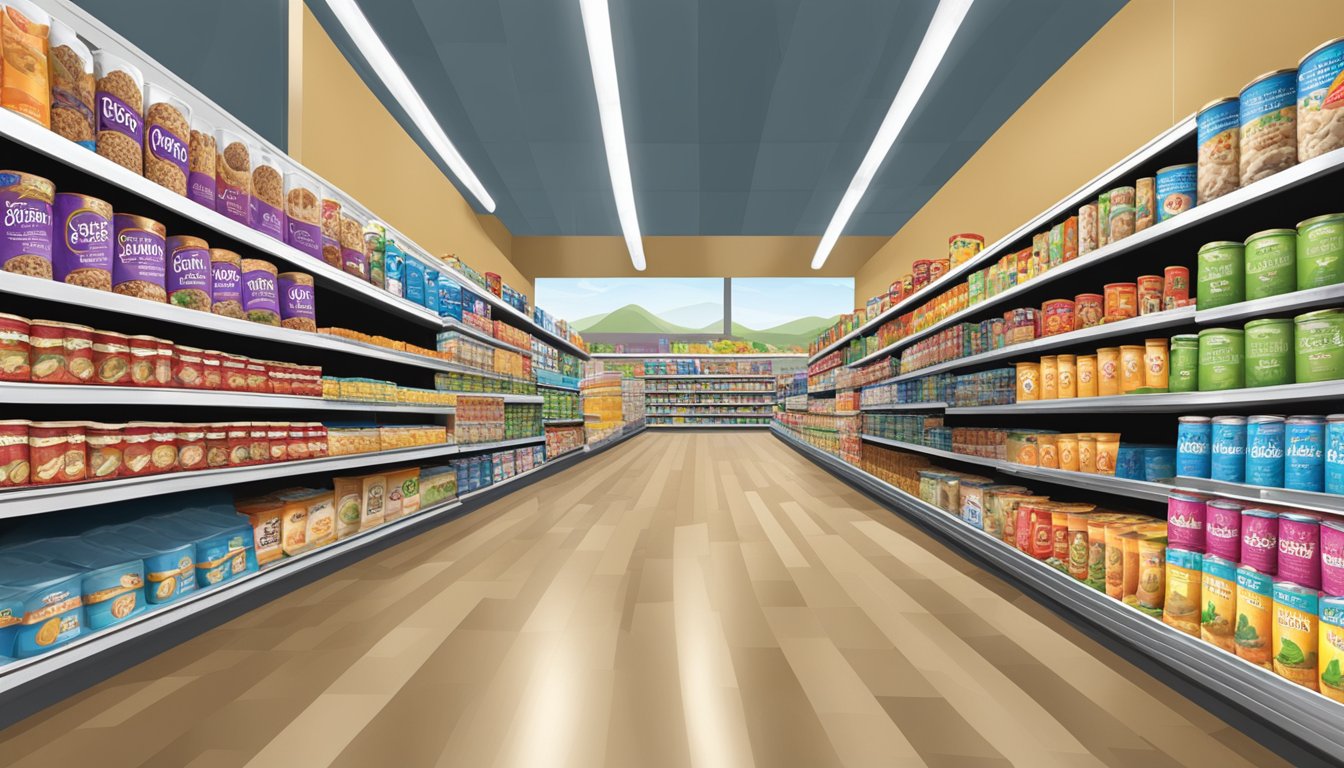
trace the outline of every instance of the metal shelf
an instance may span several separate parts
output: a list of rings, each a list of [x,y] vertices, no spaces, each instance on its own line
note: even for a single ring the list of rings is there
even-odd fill
[[[483,299],[493,307],[492,316],[498,318],[500,312],[516,322],[522,323],[529,332],[551,345],[585,360],[591,359],[588,353],[568,340],[534,322],[532,318],[514,307],[456,270],[443,263],[438,263],[440,273],[449,275],[471,293]]]
[[[1119,179],[1132,177],[1137,169],[1182,141],[1195,138],[1196,126],[1194,116],[1189,116],[1157,136],[1043,212],[987,247],[967,262],[953,268],[947,273],[908,296],[889,309],[833,342],[809,358],[810,363],[846,344],[853,338],[864,335],[909,308],[920,305],[929,298],[956,284],[958,280],[977,268],[1001,257],[1013,249],[1018,242],[1055,222],[1059,218],[1076,212],[1077,208],[1116,183]]]
[[[526,445],[541,444],[545,442],[545,434],[507,440],[470,444],[457,444],[458,453],[464,454],[498,450]]]
[[[772,411],[740,411],[736,412],[718,412],[696,413],[670,413],[646,412],[646,416],[657,417],[696,418],[722,418],[745,417],[758,417],[765,418],[772,415]]]
[[[1223,408],[1317,403],[1344,398],[1344,380],[1326,382],[1204,392],[1143,394],[1032,401],[1006,405],[973,407],[948,407],[947,415],[985,415],[1093,412],[1114,413],[1158,413],[1188,410],[1215,410]]]
[[[673,359],[799,359],[808,357],[803,353],[753,353],[749,354],[681,353],[592,353],[592,359],[641,359],[648,360]]]
[[[775,374],[683,374],[679,375],[646,375],[636,378],[665,380],[666,379],[746,379],[769,380],[773,381],[775,378]]]
[[[1230,215],[1243,208],[1305,183],[1313,181],[1338,171],[1344,164],[1344,152],[1332,151],[1265,178],[1162,222],[1050,270],[1033,279],[988,298],[849,364],[858,366],[900,350],[923,338],[984,313],[988,309],[1093,266],[1133,252],[1221,217]]]
[[[1027,479],[1151,501],[1165,502],[1174,485],[1135,480],[1110,476],[1028,466],[1011,462],[956,453],[921,445],[886,439],[866,434],[861,434],[864,441],[955,461],[982,466]]]
[[[24,487],[0,491],[0,518],[12,518],[213,487],[232,485],[262,480],[296,476],[312,472],[334,472],[369,466],[440,458],[457,454],[458,446],[450,444],[430,446],[248,466],[174,473],[70,484]]]
[[[531,356],[533,350],[522,348],[499,339],[490,334],[452,318],[443,318],[443,330],[454,332],[467,336],[474,340],[507,350]]]
[[[0,382],[0,402],[17,404],[139,406],[188,406],[343,411],[389,412],[394,413],[453,414],[456,408],[447,406],[335,400],[303,396],[166,388],[22,383],[18,382]]]
[[[1318,308],[1338,306],[1344,302],[1344,283],[1294,292],[1266,298],[1243,302],[1214,309],[1199,310],[1196,314],[1196,322],[1200,325],[1218,325],[1288,313],[1303,312]]]
[[[444,394],[450,394],[458,396],[502,398],[506,404],[526,403],[537,404],[543,403],[543,398],[539,395],[528,395],[480,392],[452,391],[445,391]]]
[[[860,412],[881,412],[937,410],[943,410],[947,408],[947,402],[932,401],[930,402],[890,404],[879,404],[860,406]]]
[[[1179,476],[1172,481],[1175,487],[1192,489],[1246,501],[1285,505],[1338,515],[1344,515],[1344,496],[1333,494],[1225,482],[1202,478]]]
[[[806,457],[850,484],[955,542],[984,563],[1024,585],[1044,601],[1079,618],[1107,636],[1120,641],[1172,673],[1269,724],[1288,730],[1313,750],[1330,755],[1344,754],[1344,730],[1340,726],[1340,709],[1327,698],[1154,619],[991,536],[856,467],[778,430],[773,430],[778,437]]]
[[[545,383],[539,381],[535,383],[537,387],[577,393],[581,390],[577,386],[573,387]]]
[[[700,424],[670,423],[666,424],[660,423],[648,423],[647,428],[651,429],[660,428],[684,428],[695,429],[718,428],[744,429],[769,427],[771,423],[747,424]],[[650,417],[655,416],[650,413]]]
[[[543,419],[543,424],[546,426],[566,426],[583,425],[586,421],[581,417],[576,418],[560,419]]]
[[[712,408],[733,407],[774,407],[777,403],[771,402],[739,403],[725,402],[696,402],[692,403],[678,402],[648,402],[645,404],[649,407],[677,406],[679,407],[708,407]]]
[[[736,394],[769,395],[774,393],[770,390],[688,390],[684,391],[680,390],[650,390],[646,389],[644,394],[694,394],[698,395],[715,394]]]

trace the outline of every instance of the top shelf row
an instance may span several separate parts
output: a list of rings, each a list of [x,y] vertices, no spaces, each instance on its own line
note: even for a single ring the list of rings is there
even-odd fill
[[[35,14],[50,8],[52,57],[59,49],[84,61],[86,82],[68,86],[91,96],[89,130],[95,140],[78,142],[46,127],[50,123],[69,135],[68,121],[52,119],[71,110],[23,103],[0,111],[0,145],[7,145],[2,168],[53,180],[58,191],[103,195],[117,211],[124,209],[184,227],[199,226],[211,244],[253,252],[312,275],[319,284],[398,319],[435,329],[447,326],[441,314],[399,294],[397,282],[390,289],[344,270],[345,257],[323,260],[327,248],[343,254],[341,243],[331,241],[327,208],[349,213],[347,224],[358,229],[362,247],[365,223],[377,225],[376,219],[346,194],[293,161],[190,86],[83,11],[62,0],[48,0],[28,9]],[[570,337],[563,321],[547,323],[544,312],[529,315],[526,295],[499,295],[471,279],[455,259],[446,264],[392,228],[383,226],[389,239],[412,260],[440,273],[492,307],[494,316],[568,353],[588,358],[580,339]],[[205,196],[221,199],[215,181],[232,173],[240,200],[208,206]],[[230,140],[228,147],[243,147],[251,168],[229,168],[229,150],[216,137]],[[0,198],[23,194],[22,188],[6,183],[0,178]],[[124,104],[119,86],[136,93],[143,104]],[[356,267],[368,274],[363,251],[350,251]],[[203,183],[209,175],[209,195],[201,195],[187,179]],[[198,156],[211,166],[221,163],[212,175],[198,171]],[[265,184],[267,192],[250,203],[252,186]],[[52,93],[61,93],[62,82],[52,82]],[[213,150],[200,151],[202,143],[218,144]],[[333,229],[340,230],[339,212]]]

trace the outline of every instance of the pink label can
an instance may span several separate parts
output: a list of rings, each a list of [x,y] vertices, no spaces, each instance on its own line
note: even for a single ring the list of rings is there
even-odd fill
[[[1167,515],[1168,521],[1168,547],[1192,552],[1203,553],[1205,549],[1206,502],[1202,497],[1178,491],[1169,494]]]
[[[1319,545],[1320,521],[1314,516],[1302,513],[1286,512],[1279,516],[1278,578],[1312,589],[1321,589],[1321,569]]]
[[[1241,518],[1244,505],[1236,501],[1225,499],[1217,499],[1206,503],[1205,554],[1213,555],[1236,563],[1240,562],[1241,550]]]
[[[1276,512],[1260,509],[1247,509],[1242,512],[1241,521],[1241,563],[1249,566],[1262,573],[1272,575],[1278,571],[1278,552],[1279,516]]]
[[[1321,580],[1321,589],[1331,596],[1344,596],[1344,522],[1333,520],[1323,520],[1320,526]]]

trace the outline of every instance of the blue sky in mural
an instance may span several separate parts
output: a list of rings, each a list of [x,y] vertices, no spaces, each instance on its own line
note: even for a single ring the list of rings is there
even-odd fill
[[[733,278],[731,282],[731,296],[732,316],[734,323],[758,330],[776,327],[797,319],[807,317],[828,318],[853,310],[853,278]]]
[[[553,315],[572,321],[580,321],[610,313],[628,305],[636,305],[665,320],[687,328],[702,328],[723,318],[723,283],[721,278],[538,278],[536,282],[537,304]]]

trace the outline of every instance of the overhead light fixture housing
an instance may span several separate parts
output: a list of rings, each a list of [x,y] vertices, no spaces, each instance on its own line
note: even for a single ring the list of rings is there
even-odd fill
[[[324,0],[327,5],[375,73],[406,112],[413,123],[452,172],[489,213],[496,209],[495,202],[446,134],[425,103],[372,27],[354,0]]]
[[[940,0],[915,56],[874,139],[825,231],[811,263],[812,269],[821,269],[860,201],[933,77],[974,0]]]
[[[621,107],[608,4],[607,0],[580,0],[580,6],[597,99],[606,155],[618,216],[632,262],[636,270],[645,271],[646,264],[636,210]]]

